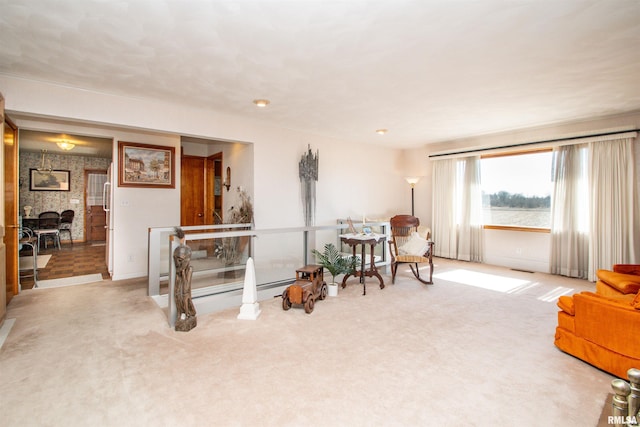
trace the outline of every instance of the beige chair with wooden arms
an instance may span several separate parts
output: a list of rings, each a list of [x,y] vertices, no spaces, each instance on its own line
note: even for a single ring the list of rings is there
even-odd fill
[[[423,237],[418,234],[418,229],[420,225],[419,218],[409,215],[396,215],[390,219],[391,237],[389,242],[391,257],[392,285],[395,281],[395,278],[399,264],[409,264],[411,270],[416,278],[421,282],[427,284],[433,284],[433,263],[432,259],[434,243],[430,239],[430,230],[428,230]],[[428,263],[430,269],[428,282],[421,278],[418,263]]]

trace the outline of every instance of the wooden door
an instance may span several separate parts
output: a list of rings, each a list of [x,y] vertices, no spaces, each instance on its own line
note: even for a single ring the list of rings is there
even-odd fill
[[[206,208],[205,204],[206,174],[206,158],[194,156],[182,156],[181,161],[181,225],[186,226],[201,225],[205,225],[205,212]]]
[[[222,214],[221,209],[222,205],[221,186],[221,177],[216,175],[216,170],[221,171],[222,152],[208,157],[203,157],[183,155],[181,159],[181,226],[218,224],[222,222]]]
[[[19,188],[18,183],[18,138],[17,127],[5,115],[3,132],[4,144],[3,158],[4,174],[4,215],[5,233],[4,237],[5,249],[5,256],[1,258],[5,264],[6,292],[6,302],[8,303],[14,295],[19,294],[19,268],[18,231],[19,227],[18,216],[18,208],[19,204],[18,195]]]
[[[98,242],[105,242],[106,238],[107,230],[106,213],[103,207],[103,184],[108,178],[106,170],[91,170],[87,169],[85,172],[84,183],[85,181],[85,234],[87,243]]]

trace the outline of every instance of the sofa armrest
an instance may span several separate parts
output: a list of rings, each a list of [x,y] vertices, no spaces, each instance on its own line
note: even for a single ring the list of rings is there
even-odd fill
[[[613,267],[613,271],[619,273],[635,275],[640,276],[640,265],[638,264],[615,264]]]
[[[637,336],[637,332],[640,328],[640,311],[633,308],[629,302],[612,300],[590,292],[582,292],[573,296],[575,309],[575,321],[576,335],[601,346],[628,357],[640,358],[640,341]]]
[[[558,300],[557,305],[561,310],[569,315],[574,316],[575,314],[574,300],[572,296],[568,296],[564,295],[565,296],[560,296]]]

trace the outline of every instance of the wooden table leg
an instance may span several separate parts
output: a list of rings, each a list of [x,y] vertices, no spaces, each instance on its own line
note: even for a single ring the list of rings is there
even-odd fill
[[[355,273],[351,273],[345,274],[345,275],[341,284],[341,287],[344,289],[346,287],[346,283],[348,278],[353,275],[353,276],[358,277],[358,271],[353,272]],[[352,245],[352,252],[354,259],[356,255],[356,246],[358,245]]]
[[[374,249],[376,244],[374,243],[372,244],[371,245],[371,251],[370,264],[371,268],[370,269],[371,275],[377,277],[380,283],[380,289],[383,289],[385,285],[383,280],[381,276],[378,272],[377,268],[375,264]]]
[[[363,286],[363,295],[366,295],[366,277],[377,277],[380,283],[380,290],[385,287],[383,278],[378,272],[375,262],[374,248],[380,241],[375,241],[371,242],[367,240],[367,242],[356,243],[352,241],[346,241],[352,248],[354,258],[356,254],[356,247],[358,244],[362,244],[360,255],[360,263],[361,261],[360,269],[345,275],[341,283],[342,288],[346,288],[346,282],[350,276],[358,277],[360,282]],[[371,252],[370,257],[370,265],[368,269],[366,266],[366,245],[369,244]]]
[[[365,274],[366,255],[365,244],[362,244],[361,253],[361,265],[360,278],[360,282],[363,286],[363,295],[366,295],[366,287],[365,278],[366,272]]]

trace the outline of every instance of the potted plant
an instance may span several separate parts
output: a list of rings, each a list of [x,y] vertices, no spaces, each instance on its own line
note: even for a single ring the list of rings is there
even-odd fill
[[[338,290],[338,285],[335,281],[335,277],[340,274],[346,274],[355,271],[358,260],[355,256],[343,256],[338,250],[333,243],[327,243],[324,247],[323,253],[315,249],[311,252],[316,256],[318,263],[328,270],[332,277],[332,281],[328,285],[328,292],[329,296],[337,296]]]

